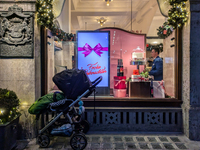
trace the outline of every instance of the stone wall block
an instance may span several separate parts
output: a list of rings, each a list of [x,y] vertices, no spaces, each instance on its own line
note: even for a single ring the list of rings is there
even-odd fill
[[[194,108],[191,108],[189,111],[189,138],[192,140],[196,140],[200,141],[200,129],[199,131],[200,127],[200,108],[198,107]]]
[[[35,92],[34,94],[35,88],[35,81],[17,81],[17,93],[20,95],[18,96],[21,100],[22,98],[22,103],[31,104],[35,102]]]
[[[191,80],[195,80],[200,81],[200,75],[199,77],[200,73],[200,67],[199,62],[200,64],[200,58],[199,60],[200,56],[198,59],[198,57],[194,57],[192,58],[191,56],[190,63],[190,70],[191,74],[190,75]],[[198,51],[200,51],[199,48]]]
[[[19,96],[17,92],[17,82],[16,81],[4,80],[0,80],[0,88],[6,88],[6,89],[14,91],[19,98]]]
[[[183,127],[184,127],[183,131],[185,135],[189,137],[189,110],[184,107],[186,106],[182,105],[183,110],[182,108],[183,122]]]
[[[193,106],[200,106],[200,91],[199,93],[200,89],[200,81],[198,81],[192,80],[190,83],[190,104]]]
[[[199,29],[200,23],[200,19],[199,21],[200,16],[200,12],[191,12],[191,23],[190,38],[190,57],[193,58],[198,57],[199,59],[200,55],[200,51],[198,50],[200,46],[200,41],[199,43],[200,35],[200,27]]]

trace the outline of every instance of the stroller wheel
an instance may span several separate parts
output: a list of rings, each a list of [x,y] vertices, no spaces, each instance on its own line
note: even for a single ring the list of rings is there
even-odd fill
[[[70,144],[73,150],[83,150],[87,145],[87,140],[84,134],[78,133],[79,134],[75,133],[71,138],[70,140]]]
[[[90,126],[87,120],[82,120],[80,123],[80,124],[83,128],[83,133],[87,133],[89,131],[90,127]]]
[[[50,142],[49,136],[45,135],[39,135],[37,139],[38,143],[41,148],[45,148],[48,147],[48,146]]]

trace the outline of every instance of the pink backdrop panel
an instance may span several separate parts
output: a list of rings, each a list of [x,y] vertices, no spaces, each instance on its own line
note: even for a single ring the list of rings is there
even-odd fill
[[[130,78],[132,74],[134,69],[138,69],[136,65],[130,65],[133,50],[137,48],[139,46],[143,51],[144,49],[144,56],[146,59],[146,46],[145,48],[146,35],[144,34],[136,34],[128,32],[129,31],[122,30],[115,28],[106,28],[104,29],[100,29],[100,31],[110,31],[110,88],[113,88],[114,84],[114,76],[118,75],[117,74],[117,69],[118,59],[123,59],[124,75],[125,76],[128,78],[129,76]],[[143,71],[144,67],[145,66],[140,66],[140,71]]]

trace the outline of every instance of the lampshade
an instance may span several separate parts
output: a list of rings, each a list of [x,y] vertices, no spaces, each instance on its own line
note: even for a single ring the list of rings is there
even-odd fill
[[[104,23],[105,25],[106,19],[104,19],[103,17],[99,19],[97,19],[97,22],[101,25],[99,26],[103,26]]]
[[[169,0],[157,0],[158,5],[161,13],[164,17],[168,17],[168,11],[171,7],[169,3]]]

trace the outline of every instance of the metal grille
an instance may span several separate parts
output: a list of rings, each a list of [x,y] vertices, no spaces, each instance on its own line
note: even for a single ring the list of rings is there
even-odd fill
[[[84,117],[90,124],[90,131],[145,131],[149,132],[147,131],[153,132],[151,131],[164,132],[182,132],[182,112],[181,108],[154,108],[156,109],[150,108],[122,108],[116,109],[106,107],[103,109],[96,108],[94,113],[93,108],[86,108],[86,113],[85,111]],[[50,113],[45,113],[41,115],[41,116],[39,128],[43,127],[44,125],[48,123],[48,121],[56,114]],[[177,140],[175,139],[171,138],[173,139],[171,140]]]
[[[109,110],[108,108],[104,109],[96,109],[94,114],[93,109],[86,109],[85,118],[90,122],[91,126],[91,130],[98,131],[110,131],[108,130],[115,131],[115,130],[122,131],[160,131],[181,132],[182,130],[182,110],[178,108],[174,108],[168,109],[169,108],[149,109],[146,108],[142,109],[113,109]]]

